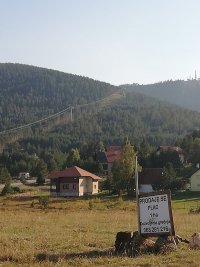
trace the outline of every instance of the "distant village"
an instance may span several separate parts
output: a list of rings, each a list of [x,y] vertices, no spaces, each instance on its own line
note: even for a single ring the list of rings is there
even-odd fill
[[[68,156],[68,166],[62,169],[48,172],[44,164],[37,165],[35,174],[39,175],[33,176],[27,171],[21,168],[19,173],[15,176],[11,177],[6,168],[1,168],[1,175],[0,177],[2,193],[7,184],[12,188],[7,191],[13,193],[20,192],[19,188],[21,183],[30,186],[48,186],[49,195],[52,197],[79,197],[87,195],[95,195],[104,192],[108,194],[130,194],[134,195],[135,191],[135,160],[136,154],[133,147],[128,141],[124,146],[109,146],[98,149],[94,154],[95,166],[94,171],[90,171],[91,168],[84,168],[79,165],[79,157],[77,149],[72,149]],[[187,162],[187,154],[183,149],[177,146],[159,146],[151,156],[151,161],[140,160],[140,155],[138,152],[139,164],[139,192],[142,193],[152,192],[156,190],[160,190],[169,189],[174,192],[184,190],[200,192],[200,173],[199,164],[194,165]],[[9,154],[9,151],[3,150],[0,155]],[[39,160],[36,154],[31,157],[37,161]]]

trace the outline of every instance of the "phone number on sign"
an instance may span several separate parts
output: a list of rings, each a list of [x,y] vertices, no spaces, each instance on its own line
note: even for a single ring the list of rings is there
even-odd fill
[[[165,232],[169,232],[170,230],[168,226],[160,226],[158,227],[144,227],[142,230],[143,233],[154,233]]]

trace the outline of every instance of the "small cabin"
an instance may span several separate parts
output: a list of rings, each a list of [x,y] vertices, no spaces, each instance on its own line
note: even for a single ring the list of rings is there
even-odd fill
[[[99,181],[101,178],[91,173],[76,166],[73,166],[62,171],[58,171],[50,173],[49,177],[50,181],[50,196],[55,197],[62,197],[75,196],[73,197],[82,196],[88,194],[96,194],[98,193]]]

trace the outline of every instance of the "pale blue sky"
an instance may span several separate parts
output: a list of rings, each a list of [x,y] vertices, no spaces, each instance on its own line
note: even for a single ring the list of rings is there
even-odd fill
[[[0,62],[9,62],[29,64],[59,70],[66,72],[85,76],[118,85],[125,83],[149,83],[171,79],[186,79],[194,75],[195,68],[200,78],[200,1],[196,0],[0,0]]]

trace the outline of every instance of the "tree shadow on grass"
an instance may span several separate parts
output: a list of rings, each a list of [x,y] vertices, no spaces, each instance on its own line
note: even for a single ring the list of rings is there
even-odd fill
[[[39,254],[35,255],[36,261],[40,262],[44,261],[48,261],[56,263],[61,259],[67,260],[71,260],[77,258],[85,258],[87,259],[103,257],[111,257],[115,255],[114,249],[112,248],[110,248],[105,250],[99,251],[101,250],[86,251],[88,252],[74,253],[53,254],[43,253],[37,253]]]
[[[186,199],[174,199],[174,201],[175,203],[186,202],[199,201],[200,199],[200,197],[196,198]]]

